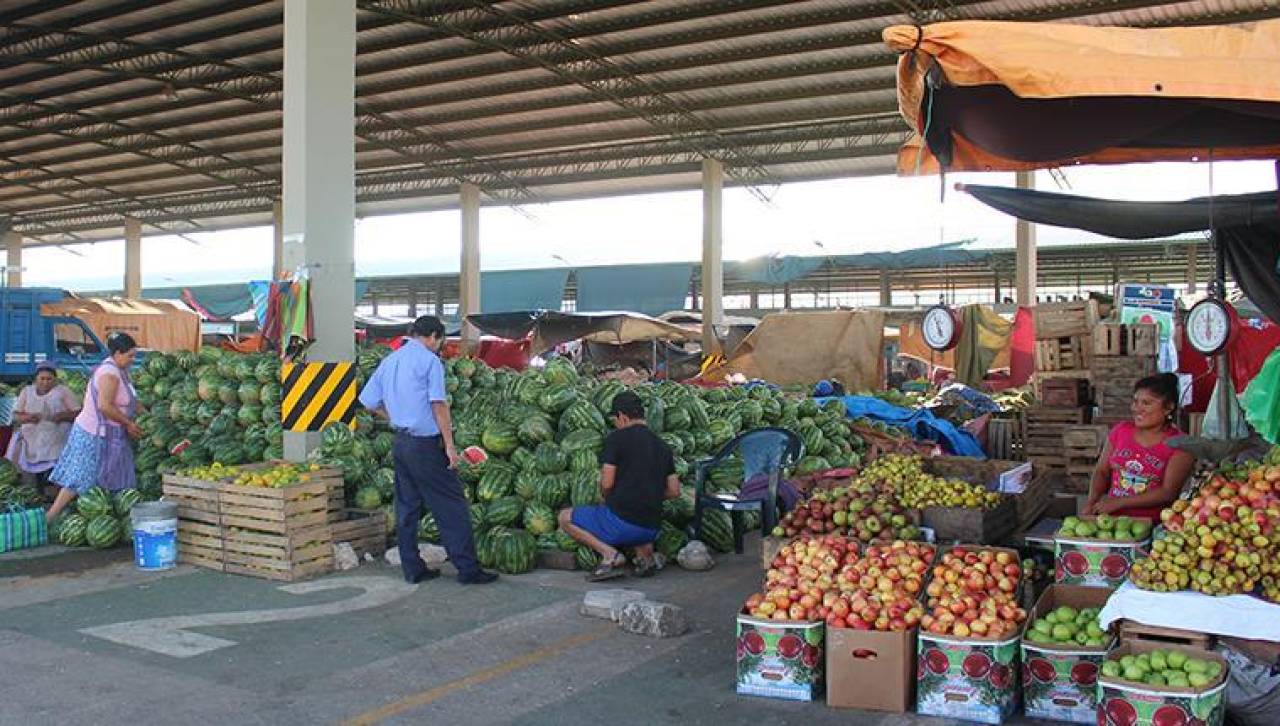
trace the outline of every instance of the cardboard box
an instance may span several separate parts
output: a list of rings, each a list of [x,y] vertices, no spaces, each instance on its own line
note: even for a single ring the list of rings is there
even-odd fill
[[[1068,538],[1055,536],[1055,582],[1063,584],[1077,584],[1095,587],[1116,588],[1126,580],[1133,561],[1139,556],[1139,551],[1148,549],[1151,541],[1151,536],[1139,541],[1121,542],[1075,536]],[[1096,517],[1080,516],[1081,521],[1094,521]],[[1132,518],[1150,524],[1150,518]]]
[[[1119,726],[1163,726],[1199,724],[1206,726],[1222,726],[1225,710],[1225,691],[1229,667],[1228,663],[1217,653],[1190,647],[1138,641],[1123,644],[1108,655],[1107,661],[1118,661],[1125,655],[1151,652],[1155,650],[1180,651],[1190,656],[1219,663],[1223,667],[1219,678],[1205,690],[1166,686],[1148,686],[1100,675],[1098,680],[1099,702],[1096,723]]]
[[[775,621],[738,614],[736,627],[737,693],[790,700],[811,701],[821,696],[825,662],[823,654],[825,624],[820,622]]]
[[[1051,585],[1041,596],[1031,610],[1024,626],[1021,646],[1023,698],[1025,711],[1029,717],[1057,721],[1095,724],[1097,705],[1097,679],[1101,664],[1105,660],[1108,649],[1114,642],[1114,637],[1108,639],[1108,645],[1100,647],[1055,645],[1027,641],[1026,633],[1036,619],[1061,606],[1068,606],[1078,609],[1104,606],[1110,594],[1107,589],[1074,585]]]
[[[831,628],[826,631],[826,660],[827,702],[830,707],[897,712],[905,712],[910,708],[915,691],[916,667],[916,630],[895,632]]]
[[[917,712],[921,714],[999,725],[1016,711],[1019,699],[1018,636],[1003,641],[964,639],[933,635],[923,632],[918,635]]]

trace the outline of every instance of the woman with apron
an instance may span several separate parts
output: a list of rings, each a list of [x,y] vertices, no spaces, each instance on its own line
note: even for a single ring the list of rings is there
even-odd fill
[[[12,420],[19,426],[11,439],[5,455],[20,472],[24,485],[35,489],[41,495],[41,481],[54,467],[65,445],[74,420],[80,412],[81,404],[78,396],[58,380],[54,365],[46,362],[38,364],[34,383],[24,388],[18,396]]]
[[[111,492],[136,487],[136,477],[133,452],[129,438],[139,438],[141,430],[134,420],[138,402],[127,371],[136,357],[137,346],[132,337],[122,332],[111,336],[107,342],[109,357],[95,369],[89,384],[84,407],[74,423],[66,445],[50,477],[52,482],[62,487],[45,517],[51,523],[69,503],[92,487],[100,486]]]

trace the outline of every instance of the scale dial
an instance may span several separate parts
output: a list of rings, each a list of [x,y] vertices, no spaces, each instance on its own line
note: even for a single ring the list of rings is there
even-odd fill
[[[1225,304],[1215,299],[1205,299],[1193,306],[1187,315],[1185,333],[1191,346],[1203,355],[1214,355],[1222,351],[1229,341],[1231,332],[1231,318]]]
[[[922,326],[922,331],[925,342],[931,349],[941,352],[954,348],[958,343],[960,328],[959,322],[954,311],[944,305],[938,305],[928,310],[925,314]]]

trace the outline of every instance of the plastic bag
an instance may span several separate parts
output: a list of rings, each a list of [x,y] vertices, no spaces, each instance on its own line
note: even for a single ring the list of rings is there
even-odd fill
[[[1229,672],[1226,693],[1228,722],[1242,726],[1271,726],[1280,722],[1280,675],[1273,674],[1270,666],[1257,663],[1245,655],[1220,643],[1216,649],[1229,663]]]
[[[1260,435],[1273,444],[1280,442],[1280,348],[1276,348],[1268,357],[1260,370],[1246,388],[1241,398],[1246,419]]]
[[[1224,427],[1219,411],[1219,400],[1220,388],[1215,386],[1202,423],[1201,434],[1204,438],[1222,440],[1246,437],[1249,432],[1249,427],[1238,396],[1233,391],[1229,391],[1228,396],[1229,421],[1228,426]]]

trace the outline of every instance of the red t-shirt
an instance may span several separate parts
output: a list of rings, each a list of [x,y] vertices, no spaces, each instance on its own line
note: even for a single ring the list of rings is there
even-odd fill
[[[1167,426],[1162,433],[1161,441],[1152,447],[1145,447],[1135,439],[1136,426],[1130,421],[1117,424],[1110,433],[1111,456],[1109,460],[1111,471],[1111,486],[1108,493],[1110,497],[1121,498],[1137,495],[1164,485],[1164,476],[1168,463],[1178,451],[1165,443],[1167,439],[1182,434],[1176,427]],[[1112,514],[1158,519],[1160,507],[1134,507],[1117,511]]]

